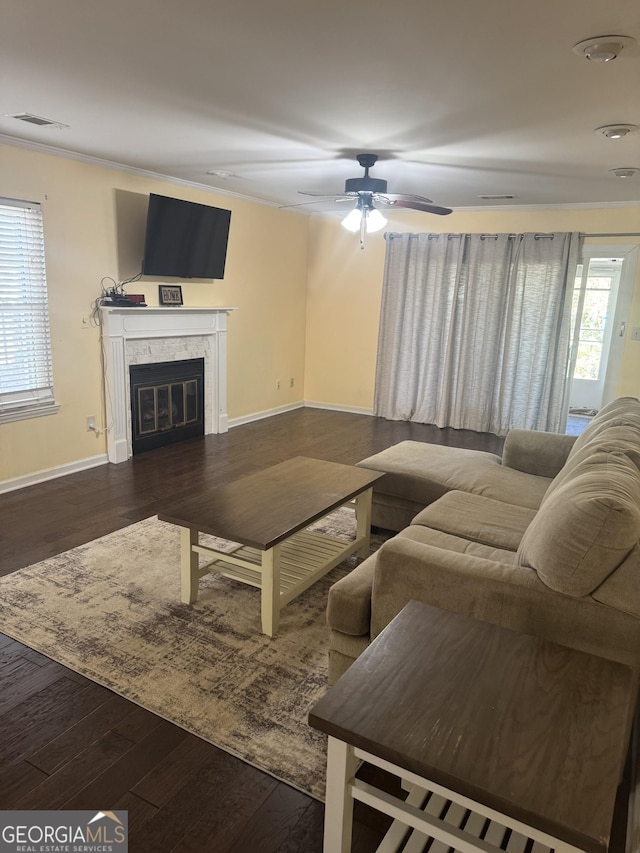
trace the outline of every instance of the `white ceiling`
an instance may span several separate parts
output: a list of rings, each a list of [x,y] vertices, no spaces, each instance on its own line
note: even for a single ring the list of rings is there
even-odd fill
[[[633,0],[312,0],[0,0],[0,135],[86,155],[277,204],[307,201],[298,190],[341,194],[345,179],[363,174],[353,157],[362,150],[381,154],[371,176],[388,179],[390,192],[418,193],[449,207],[615,203],[640,200],[640,176],[625,180],[612,176],[610,168],[640,165],[640,131],[615,142],[593,132],[599,126],[617,123],[640,124],[640,51],[633,51],[610,63],[589,62],[572,52],[573,44],[588,37],[606,34],[628,35],[640,42],[640,2]],[[69,127],[36,127],[6,116],[24,111],[63,123]],[[479,194],[515,194],[514,201],[481,201]],[[233,173],[226,179],[206,174],[215,169]]]

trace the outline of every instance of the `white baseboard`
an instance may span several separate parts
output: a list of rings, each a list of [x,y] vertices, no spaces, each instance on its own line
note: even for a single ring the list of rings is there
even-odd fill
[[[235,418],[229,420],[229,428],[239,426],[270,417],[276,415],[306,407],[341,412],[373,416],[373,410],[359,407],[351,407],[314,401],[306,401],[293,404],[287,405],[241,417]]]
[[[305,407],[322,409],[341,412],[374,416],[373,408],[353,407],[307,400],[304,404]]]
[[[102,454],[52,468],[46,469],[12,479],[0,481],[0,494],[16,490],[105,464],[109,462],[107,454]],[[229,428],[239,426],[271,417],[280,414],[307,407],[342,412],[367,415],[373,415],[373,410],[364,408],[343,406],[313,401],[298,402],[236,418],[230,419],[228,423]]]
[[[267,410],[236,418],[229,419],[228,425],[230,429],[234,427],[239,426],[280,414],[299,409],[304,407],[305,403],[301,401],[296,403],[282,406],[273,409]]]
[[[39,471],[26,475],[11,479],[0,481],[0,494],[24,488],[28,486],[35,485],[46,481],[103,465],[109,462],[107,454],[101,454],[96,456],[80,460],[60,466]]]

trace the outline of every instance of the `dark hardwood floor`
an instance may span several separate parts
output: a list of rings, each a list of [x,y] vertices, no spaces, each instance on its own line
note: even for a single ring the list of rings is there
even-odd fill
[[[322,850],[322,804],[15,641],[0,634],[0,809],[128,809],[131,851],[183,851],[315,853]],[[9,573],[157,513],[164,501],[189,494],[205,484],[220,484],[299,454],[351,464],[398,441],[409,439],[501,452],[501,438],[325,410],[303,409],[233,429],[225,435],[210,436],[142,454],[121,465],[107,465],[0,496],[0,575]],[[374,851],[384,831],[384,821],[365,808],[357,808],[354,829],[354,852]]]

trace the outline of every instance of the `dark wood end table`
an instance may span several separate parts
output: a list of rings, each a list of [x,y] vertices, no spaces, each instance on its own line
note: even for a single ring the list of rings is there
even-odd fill
[[[324,853],[343,853],[350,850],[353,800],[365,802],[395,819],[380,850],[398,851],[409,831],[413,832],[404,850],[421,850],[430,837],[436,840],[430,850],[489,851],[604,853],[608,848],[614,805],[628,746],[628,726],[637,690],[630,667],[534,637],[411,601],[309,713],[309,724],[329,735]],[[362,760],[400,776],[410,793],[404,802],[354,777]]]

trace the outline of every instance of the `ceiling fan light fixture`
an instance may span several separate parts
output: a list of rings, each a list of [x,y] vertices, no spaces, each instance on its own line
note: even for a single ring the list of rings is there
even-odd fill
[[[605,138],[615,140],[623,138],[629,134],[634,132],[639,128],[635,125],[627,124],[619,124],[617,125],[609,125],[596,128],[595,132],[602,134]]]
[[[373,207],[366,212],[366,229],[367,233],[374,233],[384,228],[388,221],[377,208]]]
[[[355,206],[341,222],[341,225],[347,230],[353,233],[359,232],[362,218],[362,212],[359,206]]]
[[[359,198],[357,204],[341,222],[341,225],[350,232],[355,233],[362,230],[363,223],[366,233],[374,233],[384,228],[388,221],[374,205],[371,201],[365,198]]]
[[[615,59],[626,49],[637,47],[637,42],[632,38],[627,36],[613,35],[602,35],[583,40],[574,45],[572,49],[574,53],[591,61],[604,63],[609,62]]]

